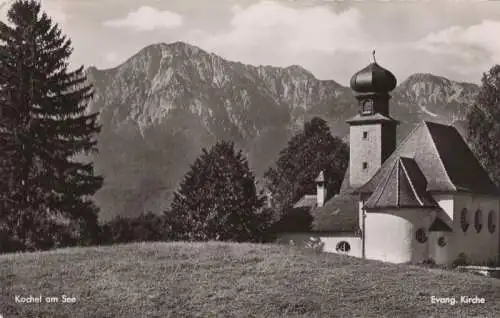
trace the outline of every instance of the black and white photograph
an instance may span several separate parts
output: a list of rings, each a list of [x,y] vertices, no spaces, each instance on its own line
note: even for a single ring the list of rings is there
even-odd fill
[[[500,312],[500,0],[0,0],[0,318],[25,317],[340,317],[497,317]]]

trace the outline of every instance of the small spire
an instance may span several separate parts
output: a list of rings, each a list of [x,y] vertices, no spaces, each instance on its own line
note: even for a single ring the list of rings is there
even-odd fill
[[[321,171],[315,180],[316,183],[320,183],[325,182],[325,180],[324,176],[323,171]]]
[[[373,49],[372,52],[373,62],[376,63],[375,53],[375,49]]]

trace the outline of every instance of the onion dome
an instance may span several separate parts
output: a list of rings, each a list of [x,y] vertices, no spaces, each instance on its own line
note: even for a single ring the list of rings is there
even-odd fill
[[[375,59],[375,51],[373,51],[373,62],[366,67],[359,71],[353,75],[350,81],[350,86],[355,92],[362,93],[379,93],[386,94],[393,90],[396,87],[397,81],[394,75],[389,71],[385,69],[378,65]]]

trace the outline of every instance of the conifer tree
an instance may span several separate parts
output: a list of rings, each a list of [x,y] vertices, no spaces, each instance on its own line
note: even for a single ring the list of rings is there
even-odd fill
[[[468,141],[472,149],[481,163],[497,186],[500,186],[500,65],[494,65],[487,73],[483,74],[480,90],[467,116],[468,132]]]
[[[1,236],[8,241],[7,246],[14,244],[29,249],[43,249],[58,245],[65,245],[77,243],[91,243],[98,231],[97,215],[98,209],[90,197],[102,186],[102,178],[94,174],[93,163],[76,159],[80,156],[96,151],[96,139],[100,128],[97,122],[97,114],[88,114],[85,109],[92,96],[92,87],[87,84],[83,66],[70,72],[68,59],[72,53],[71,41],[62,32],[58,25],[42,11],[38,0],[16,0],[8,11],[8,23],[0,22],[0,173],[2,177],[0,183],[1,214],[0,223]]]
[[[262,208],[264,200],[256,191],[254,176],[250,170],[246,159],[241,151],[236,152],[232,142],[220,141],[209,150],[203,149],[201,155],[194,163],[186,175],[174,197],[170,210],[165,213],[166,219],[174,239],[203,241],[208,240],[235,241],[260,241],[269,224],[269,219],[266,210]]]

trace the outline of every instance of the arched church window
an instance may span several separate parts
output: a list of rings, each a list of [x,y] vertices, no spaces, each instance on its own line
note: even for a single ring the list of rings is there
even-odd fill
[[[488,229],[490,233],[494,233],[496,229],[496,222],[495,213],[493,210],[489,212],[488,217]]]
[[[460,219],[461,229],[462,227],[463,232],[466,232],[469,227],[468,215],[467,212],[468,212],[466,208],[464,208],[463,210],[462,208]]]
[[[349,243],[345,241],[342,241],[337,244],[336,249],[337,252],[342,252],[346,253],[350,251],[351,248]]]
[[[474,226],[475,228],[477,233],[479,233],[481,230],[483,225],[482,218],[482,213],[480,209],[478,209],[475,214]]]
[[[446,246],[447,242],[446,238],[444,236],[440,236],[442,237],[439,237],[438,242],[437,242],[440,247],[442,247]]]
[[[424,243],[426,242],[428,238],[426,233],[424,229],[421,228],[416,231],[416,240],[420,243]]]

